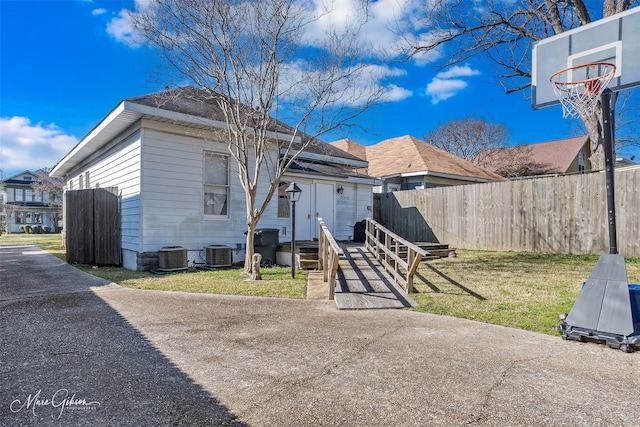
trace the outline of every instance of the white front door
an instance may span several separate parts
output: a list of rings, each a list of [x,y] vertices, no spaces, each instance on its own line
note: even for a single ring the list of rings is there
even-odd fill
[[[299,201],[296,204],[296,233],[295,240],[313,240],[314,235],[312,230],[317,226],[315,224],[316,220],[312,212],[312,206],[311,202],[312,198],[311,189],[311,185],[302,183],[297,183],[298,187],[302,190]]]
[[[313,234],[313,238],[318,237],[318,222],[317,224],[318,217],[321,217],[331,233],[334,233],[334,211],[335,199],[334,186],[333,184],[319,183],[315,183],[315,219],[314,217],[315,225]]]

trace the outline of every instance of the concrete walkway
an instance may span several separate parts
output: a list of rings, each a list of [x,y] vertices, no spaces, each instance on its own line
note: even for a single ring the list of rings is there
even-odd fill
[[[0,426],[30,425],[206,426],[229,425],[274,426],[383,426],[478,425],[547,426],[551,425],[604,426],[636,425],[640,417],[640,353],[628,354],[597,345],[563,341],[559,338],[475,322],[402,310],[337,311],[334,302],[222,296],[124,289],[84,274],[35,248],[0,249]],[[26,402],[38,395],[40,405],[26,406]]]

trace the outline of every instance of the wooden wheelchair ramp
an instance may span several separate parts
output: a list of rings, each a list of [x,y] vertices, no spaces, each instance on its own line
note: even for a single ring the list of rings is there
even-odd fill
[[[408,295],[391,277],[367,250],[363,244],[341,243],[340,245],[345,255],[339,262],[334,299],[338,309],[375,309],[412,307],[418,305]]]

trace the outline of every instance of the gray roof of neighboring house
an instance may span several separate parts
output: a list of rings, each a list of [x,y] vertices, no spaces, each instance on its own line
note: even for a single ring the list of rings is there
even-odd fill
[[[204,129],[213,127],[226,128],[225,114],[219,107],[213,94],[207,91],[188,86],[124,99],[71,150],[52,170],[52,176],[63,177],[82,161],[140,119],[144,118],[181,124]],[[366,163],[362,159],[298,131],[298,135],[301,140],[312,138],[300,157],[313,161],[320,161],[344,165],[346,167],[366,167]],[[293,135],[294,128],[275,119],[268,124],[268,131],[285,136]],[[252,110],[245,106],[240,107],[250,114]],[[300,148],[301,142],[293,145],[294,150]]]
[[[13,175],[5,179],[0,181],[8,185],[21,185],[30,186],[34,183],[39,179],[51,180],[51,179],[46,171],[42,169],[40,169],[34,172],[26,170],[18,174]],[[23,179],[25,175],[33,176],[37,180],[27,180]]]

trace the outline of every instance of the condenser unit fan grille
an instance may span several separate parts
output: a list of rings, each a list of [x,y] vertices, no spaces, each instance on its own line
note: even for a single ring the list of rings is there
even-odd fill
[[[169,246],[161,248],[158,252],[159,271],[173,271],[186,270],[188,267],[187,249],[180,246]]]
[[[206,265],[210,267],[227,267],[232,265],[232,255],[231,248],[229,247],[218,245],[212,245],[206,247]]]

